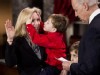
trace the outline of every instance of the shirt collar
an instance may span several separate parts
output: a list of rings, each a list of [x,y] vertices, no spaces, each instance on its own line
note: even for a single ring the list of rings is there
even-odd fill
[[[100,9],[98,9],[94,11],[91,15],[89,19],[89,25],[91,22],[94,18],[94,17],[100,13]]]

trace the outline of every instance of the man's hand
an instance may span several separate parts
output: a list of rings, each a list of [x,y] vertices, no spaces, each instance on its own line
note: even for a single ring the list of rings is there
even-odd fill
[[[70,69],[70,65],[73,63],[70,61],[64,61],[63,63],[62,61],[62,66],[64,70],[69,71]]]

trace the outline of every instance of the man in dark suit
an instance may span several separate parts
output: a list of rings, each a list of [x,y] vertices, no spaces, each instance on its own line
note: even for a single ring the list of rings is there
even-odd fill
[[[79,47],[79,59],[78,63],[71,63],[70,61],[64,62],[62,63],[63,69],[65,69],[67,71],[71,70],[70,71],[71,75],[100,75],[100,10],[97,4],[97,0],[72,0],[72,6],[75,11],[75,16],[77,16],[84,22],[90,23],[89,24],[87,30],[83,36],[83,38],[81,40]]]

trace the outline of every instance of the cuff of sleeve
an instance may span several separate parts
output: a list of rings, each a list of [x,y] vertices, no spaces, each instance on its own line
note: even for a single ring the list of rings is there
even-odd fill
[[[27,24],[26,26],[28,34],[32,37],[33,37],[35,32],[36,32],[34,26],[31,24]]]
[[[27,24],[26,26],[27,28],[32,27],[33,27],[32,24]]]

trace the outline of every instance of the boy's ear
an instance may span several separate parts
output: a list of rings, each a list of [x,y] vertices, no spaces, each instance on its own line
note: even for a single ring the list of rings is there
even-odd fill
[[[53,28],[53,32],[56,32],[57,30],[57,28]]]

